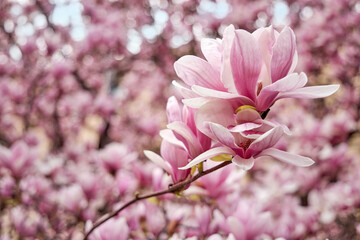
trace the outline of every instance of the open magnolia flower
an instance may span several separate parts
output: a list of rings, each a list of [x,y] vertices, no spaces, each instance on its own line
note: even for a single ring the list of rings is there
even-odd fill
[[[298,166],[311,166],[314,162],[309,158],[300,156],[279,150],[273,147],[285,133],[290,134],[289,129],[285,126],[275,124],[261,118],[260,114],[250,106],[243,106],[235,110],[226,100],[212,100],[200,107],[196,113],[195,122],[198,129],[218,143],[217,146],[199,155],[188,164],[180,169],[185,169],[190,168],[208,159],[219,161],[225,161],[232,160],[233,163],[246,170],[250,169],[254,163],[254,159],[263,156],[270,156],[276,159]]]
[[[192,90],[175,83],[182,93],[184,98],[183,102],[189,106],[197,108],[214,98],[227,99],[237,103],[237,106],[248,105],[255,107],[259,111],[266,111],[276,100],[284,98],[320,98],[332,95],[340,86],[334,85],[303,87],[307,84],[307,76],[303,73],[293,73],[297,63],[297,58],[295,38],[293,31],[287,26],[279,33],[271,27],[259,29],[251,34],[244,30],[237,30],[231,25],[224,30],[223,40],[203,39],[201,43],[201,49],[207,61],[195,56],[185,56],[179,59],[174,65],[177,74]]]

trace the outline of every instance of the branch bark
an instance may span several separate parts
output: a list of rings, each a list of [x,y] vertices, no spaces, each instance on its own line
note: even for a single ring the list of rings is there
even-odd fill
[[[169,188],[164,190],[152,193],[147,194],[142,196],[136,195],[135,198],[126,203],[121,207],[113,212],[109,215],[100,221],[94,224],[92,228],[87,232],[83,240],[87,240],[90,235],[94,230],[107,221],[112,218],[118,215],[121,211],[137,202],[145,199],[162,195],[169,193],[174,193],[182,190],[188,185],[195,181],[201,177],[206,175],[217,170],[226,166],[232,163],[231,161],[226,161],[214,167],[207,170],[203,171],[200,172],[191,178],[175,184],[170,186],[169,187]]]

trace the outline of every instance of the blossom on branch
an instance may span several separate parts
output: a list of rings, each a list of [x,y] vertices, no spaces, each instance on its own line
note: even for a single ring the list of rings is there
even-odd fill
[[[340,85],[333,85],[304,87],[308,80],[304,73],[293,73],[297,63],[297,58],[295,38],[293,31],[287,26],[279,33],[271,27],[258,29],[252,34],[244,30],[235,30],[232,24],[225,29],[223,40],[203,39],[200,47],[207,61],[195,56],[185,56],[176,61],[174,65],[177,74],[191,89],[182,87],[180,91],[186,99],[182,101],[187,105],[198,108],[211,99],[217,98],[229,100],[238,106],[245,105],[253,106],[259,111],[265,111],[278,100],[284,98],[320,98],[328,96],[337,91]]]

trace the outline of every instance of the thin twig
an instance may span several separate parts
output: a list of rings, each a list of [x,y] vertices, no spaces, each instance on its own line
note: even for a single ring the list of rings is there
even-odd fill
[[[126,203],[121,207],[113,212],[108,216],[102,220],[95,224],[93,226],[86,234],[83,240],[87,240],[89,236],[94,230],[107,221],[112,218],[118,215],[121,211],[135,203],[141,200],[162,195],[169,193],[174,193],[182,190],[188,185],[195,181],[201,177],[219,169],[228,165],[232,162],[230,161],[226,161],[214,167],[204,171],[200,172],[196,175],[189,179],[175,184],[170,186],[169,188],[164,190],[152,193],[147,194],[142,196],[136,195],[135,198],[130,201]]]

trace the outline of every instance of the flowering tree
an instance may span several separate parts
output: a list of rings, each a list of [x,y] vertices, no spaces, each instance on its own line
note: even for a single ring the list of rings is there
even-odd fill
[[[287,239],[354,238],[359,234],[359,154],[357,146],[359,123],[359,31],[357,27],[360,5],[354,1],[281,1],[271,5],[268,1],[48,1],[5,1],[0,2],[0,207],[0,239],[187,239],[261,239],[282,237]],[[279,24],[279,8],[288,14]],[[342,85],[333,97],[327,97],[338,89],[338,84]],[[292,167],[313,165],[307,168]]]

